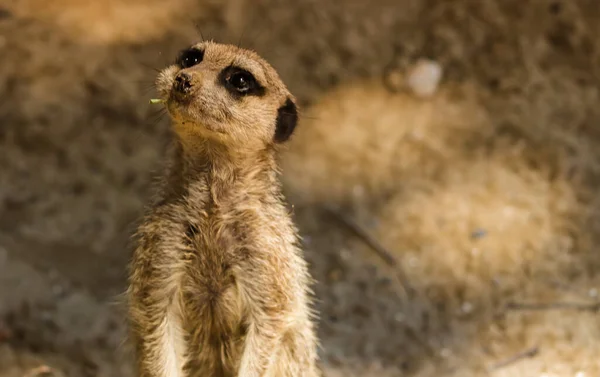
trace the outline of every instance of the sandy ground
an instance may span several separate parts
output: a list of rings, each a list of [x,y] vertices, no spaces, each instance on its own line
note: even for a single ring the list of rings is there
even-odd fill
[[[0,1],[0,270],[0,376],[132,376],[120,295],[124,289],[124,268],[130,254],[126,239],[149,194],[149,183],[160,162],[167,124],[148,103],[156,70],[172,60],[178,50],[202,36],[254,48],[273,63],[303,105],[303,121],[282,159],[286,192],[303,235],[307,259],[316,278],[323,366],[328,376],[424,376],[579,377],[600,375],[599,269],[600,199],[596,193],[600,177],[600,8],[595,0],[394,0],[353,1],[213,0],[97,0],[6,0]],[[418,99],[402,88],[389,88],[420,58],[435,59],[445,69],[440,89],[432,98]],[[398,262],[394,267],[347,226],[353,221]]]

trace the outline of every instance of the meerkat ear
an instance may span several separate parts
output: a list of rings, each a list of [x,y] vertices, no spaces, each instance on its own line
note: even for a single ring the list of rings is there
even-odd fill
[[[298,118],[297,108],[293,101],[288,97],[285,104],[278,109],[278,113],[276,121],[275,133],[274,140],[277,143],[282,143],[288,140],[294,131],[297,124]]]

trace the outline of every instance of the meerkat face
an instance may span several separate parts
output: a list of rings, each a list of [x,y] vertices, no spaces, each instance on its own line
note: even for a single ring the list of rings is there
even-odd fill
[[[297,122],[297,110],[294,99],[273,68],[254,52],[229,45],[218,44],[213,42],[202,42],[182,51],[174,64],[164,69],[159,75],[156,82],[158,91],[165,101],[177,132],[215,137],[244,145],[252,145],[256,143],[280,143],[286,141],[292,134]]]

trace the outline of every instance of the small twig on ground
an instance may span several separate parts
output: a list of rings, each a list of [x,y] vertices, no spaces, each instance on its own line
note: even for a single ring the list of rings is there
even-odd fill
[[[383,246],[378,241],[353,219],[347,216],[340,211],[330,206],[326,205],[322,207],[331,215],[343,224],[357,236],[363,240],[372,250],[374,250],[383,261],[398,272],[398,278],[404,289],[406,294],[411,295],[414,291],[409,282],[402,268],[394,256]]]
[[[555,310],[567,310],[586,311],[590,311],[595,312],[600,311],[600,302],[594,303],[583,303],[565,302],[543,303],[531,303],[531,304],[511,302],[507,304],[506,309],[509,310],[518,310],[522,311],[527,310],[532,311]]]
[[[489,369],[492,371],[500,369],[511,365],[521,360],[528,358],[532,358],[536,356],[539,352],[539,347],[535,346],[524,351],[518,353],[512,356],[493,365]]]
[[[372,236],[365,230],[354,220],[340,211],[329,206],[325,206],[324,208],[356,234],[358,237],[363,239],[373,250],[377,252],[384,261],[391,266],[395,267],[397,263],[393,255],[386,249]]]

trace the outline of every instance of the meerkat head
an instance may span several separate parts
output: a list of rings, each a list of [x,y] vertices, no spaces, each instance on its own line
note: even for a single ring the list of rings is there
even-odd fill
[[[273,67],[254,52],[230,45],[225,45],[212,42],[202,42],[182,51],[174,64],[161,71],[156,82],[158,91],[165,102],[174,124],[175,131],[183,138],[198,135],[244,146],[286,142],[293,132],[298,118],[295,100],[286,87]]]

